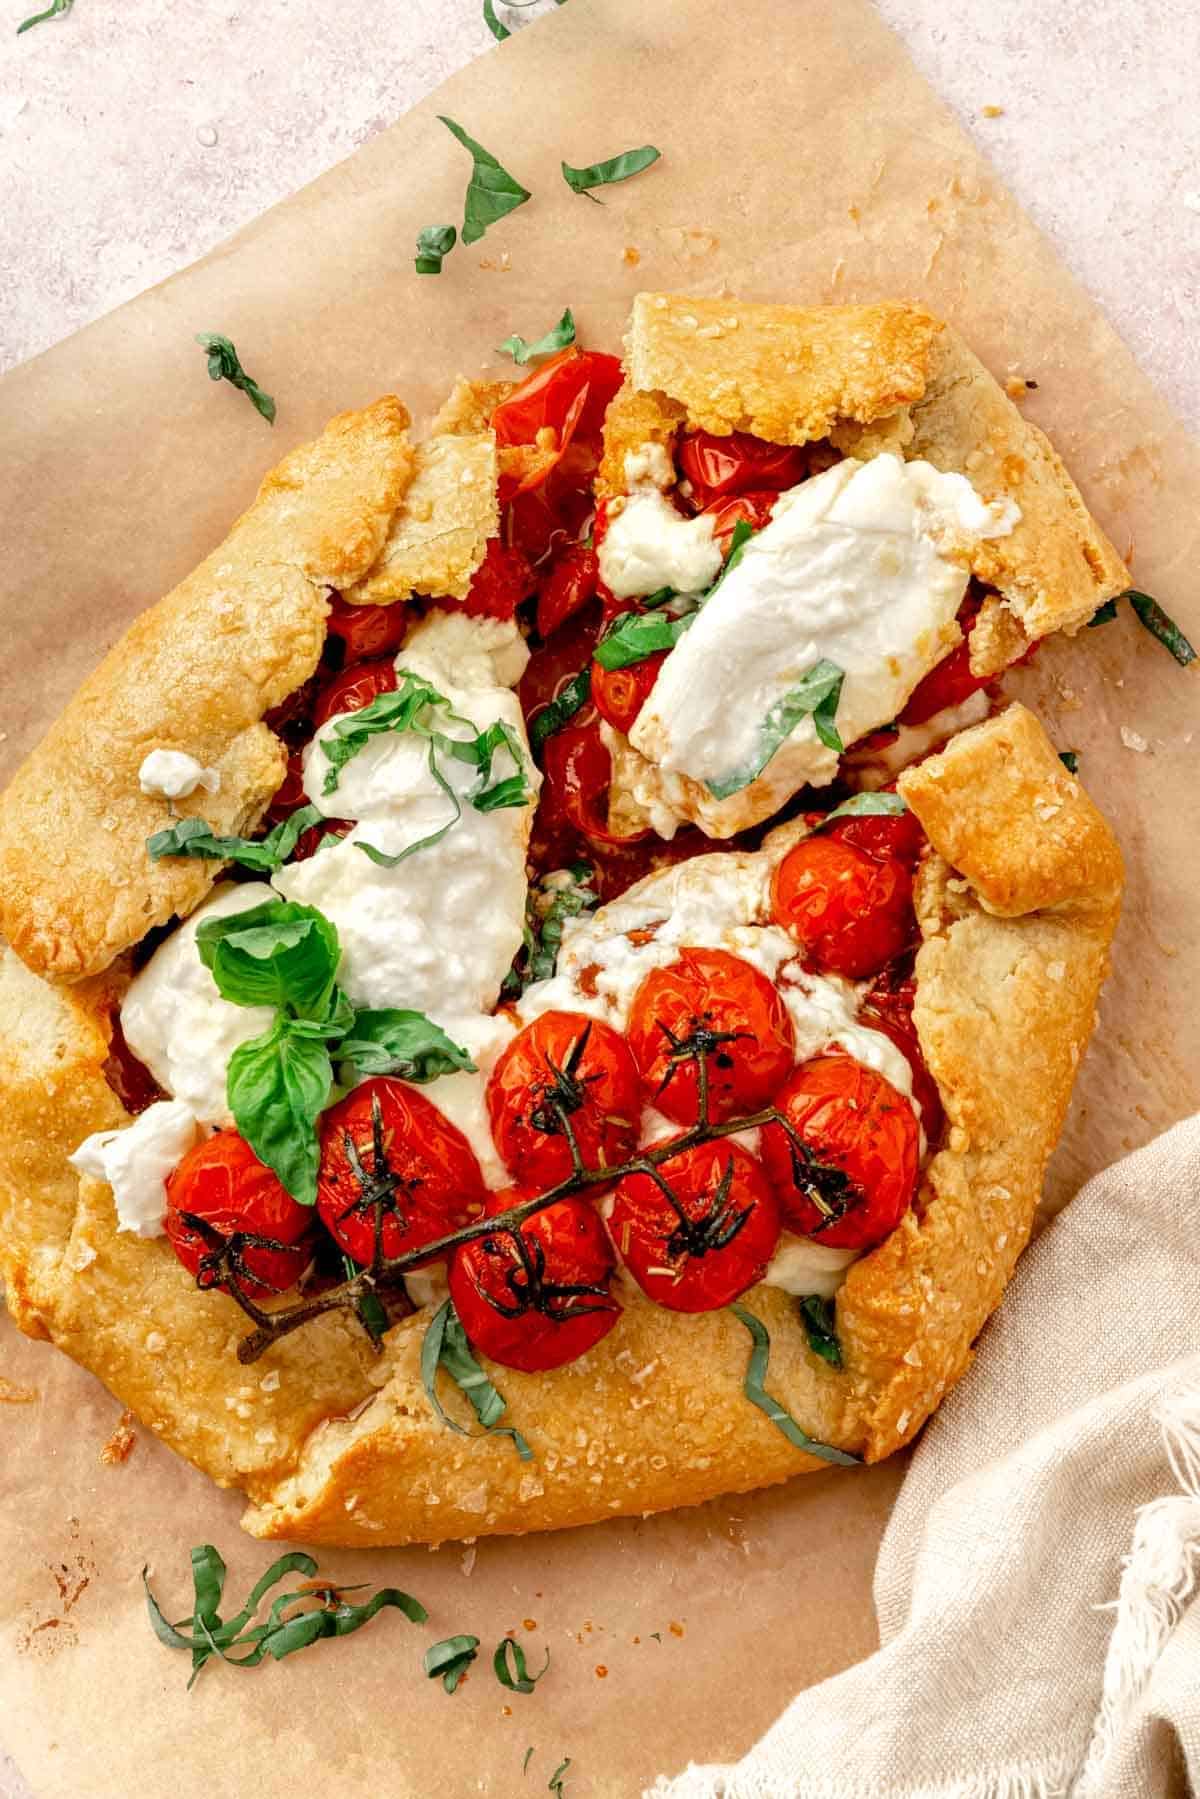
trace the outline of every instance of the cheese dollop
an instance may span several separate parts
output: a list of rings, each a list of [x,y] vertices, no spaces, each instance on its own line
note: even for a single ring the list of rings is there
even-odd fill
[[[220,772],[215,768],[204,767],[196,758],[184,752],[159,749],[147,754],[139,768],[139,786],[143,794],[171,799],[186,797],[200,788],[215,794],[220,789]]]
[[[713,534],[712,520],[703,516],[685,519],[655,487],[642,486],[625,501],[619,510],[613,511],[597,554],[601,577],[614,594],[623,597],[645,595],[667,586],[681,593],[699,592],[712,584],[722,565],[722,549]]]
[[[201,1133],[198,1121],[188,1106],[177,1099],[155,1102],[125,1127],[93,1133],[67,1158],[78,1171],[108,1184],[113,1192],[120,1232],[130,1231],[141,1237],[161,1236],[167,1199],[165,1183]]]

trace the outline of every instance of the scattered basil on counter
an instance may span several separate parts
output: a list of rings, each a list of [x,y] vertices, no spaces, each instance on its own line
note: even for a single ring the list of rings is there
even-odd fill
[[[841,1369],[843,1365],[841,1346],[837,1333],[833,1301],[819,1295],[809,1295],[800,1300],[798,1308],[806,1333],[810,1349],[835,1369]]]
[[[512,36],[510,29],[501,23],[495,14],[494,0],[483,0],[483,19],[494,37],[499,41],[505,41]]]
[[[1115,597],[1101,604],[1087,622],[1090,629],[1105,625],[1115,620],[1117,613],[1117,601]]]
[[[770,1338],[767,1329],[760,1319],[741,1305],[733,1304],[729,1309],[749,1331],[752,1341],[751,1354],[743,1385],[744,1396],[768,1417],[793,1445],[820,1459],[839,1465],[858,1465],[859,1458],[808,1436],[780,1403],[767,1392],[764,1384],[768,1373]]]
[[[563,1778],[572,1761],[572,1757],[566,1757],[560,1763],[553,1773],[548,1783],[547,1790],[556,1796],[556,1799],[564,1799],[565,1790],[563,1784]]]
[[[465,246],[481,239],[489,227],[527,201],[532,196],[495,158],[454,121],[444,115],[437,116],[457,140],[469,151],[473,159],[472,175],[465,196],[462,241]]]
[[[415,269],[418,274],[437,274],[441,272],[443,259],[454,249],[457,239],[456,229],[453,225],[426,226],[418,233],[415,263]]]
[[[208,374],[213,381],[228,380],[235,388],[245,392],[260,415],[273,425],[276,417],[276,402],[244,370],[233,342],[228,337],[215,333],[199,333],[194,340],[208,352]]]
[[[760,728],[760,748],[752,762],[725,779],[705,783],[716,799],[724,799],[743,789],[758,777],[804,716],[811,716],[819,742],[839,755],[845,748],[836,728],[835,719],[844,677],[843,670],[823,657],[805,675],[798,684],[786,692],[769,710]]]
[[[1078,775],[1078,753],[1072,750],[1068,750],[1059,753],[1059,759],[1069,772],[1073,775]]]
[[[497,354],[510,354],[516,364],[524,365],[536,358],[550,355],[573,344],[576,339],[576,328],[571,310],[567,307],[558,323],[540,338],[531,342],[516,334],[511,335],[498,348]]]
[[[526,1774],[530,1760],[535,1752],[534,1746],[529,1746],[526,1750],[522,1765],[522,1772],[523,1776]]]
[[[475,1065],[465,1049],[453,1043],[444,1030],[418,1010],[388,1009],[358,1011],[346,1036],[337,1044],[337,1061],[352,1063],[356,1078],[390,1074],[420,1085],[455,1071],[476,1072]]]
[[[44,10],[28,18],[17,27],[16,34],[20,35],[38,24],[58,16],[62,16],[70,12],[75,0],[52,0],[51,4]]]
[[[1180,666],[1185,667],[1196,660],[1197,652],[1183,632],[1155,599],[1139,590],[1130,589],[1122,594],[1103,603],[1088,622],[1089,628],[1105,625],[1116,618],[1120,598],[1128,599],[1140,624],[1166,648]]]
[[[594,655],[596,662],[606,670],[617,670],[643,661],[658,652],[672,650],[698,615],[695,610],[675,617],[660,610],[643,613],[628,612],[621,615],[610,630],[596,645]]]
[[[579,671],[534,717],[529,728],[529,738],[531,749],[536,756],[540,752],[548,738],[564,726],[589,701],[591,690],[591,675],[589,666]]]
[[[324,816],[316,806],[308,805],[298,809],[261,839],[249,839],[238,836],[215,836],[206,821],[198,817],[187,817],[151,835],[145,843],[152,861],[178,856],[231,861],[260,872],[275,872],[290,856],[304,831],[322,822]]]
[[[550,1651],[547,1647],[545,1660],[540,1670],[534,1675],[529,1675],[523,1647],[513,1639],[505,1637],[500,1643],[493,1656],[493,1670],[498,1680],[507,1690],[525,1695],[533,1692],[537,1683],[547,1671],[550,1661]]]
[[[396,1588],[379,1588],[367,1602],[352,1605],[343,1593],[360,1589],[311,1585],[277,1596],[264,1623],[251,1623],[267,1593],[291,1572],[315,1577],[319,1564],[307,1553],[296,1551],[280,1556],[256,1583],[241,1611],[232,1620],[221,1620],[220,1610],[227,1570],[218,1550],[206,1543],[190,1551],[194,1591],[193,1614],[174,1624],[168,1623],[149,1586],[147,1567],[141,1570],[150,1623],[158,1639],[167,1646],[191,1651],[192,1667],[189,1689],[213,1655],[236,1667],[256,1667],[268,1654],[277,1661],[323,1637],[343,1637],[366,1625],[385,1607],[399,1610],[414,1623],[424,1623],[428,1614],[420,1602]]]
[[[813,834],[822,831],[841,819],[865,816],[899,816],[908,811],[907,804],[897,792],[858,792],[830,810],[813,827]]]
[[[661,152],[650,144],[618,154],[606,160],[582,167],[574,167],[563,160],[561,167],[563,178],[574,192],[596,201],[596,197],[590,190],[622,181],[639,173],[660,159]]]
[[[453,1693],[478,1653],[479,1638],[473,1635],[458,1634],[433,1645],[425,1652],[423,1663],[425,1674],[432,1679],[441,1678],[446,1692]]]
[[[521,1460],[533,1460],[533,1452],[523,1435],[513,1427],[500,1425],[499,1421],[506,1409],[506,1401],[490,1381],[472,1353],[463,1327],[451,1300],[447,1299],[436,1312],[425,1332],[420,1355],[420,1372],[426,1394],[436,1415],[456,1433],[468,1436],[476,1434],[448,1415],[437,1396],[436,1381],[440,1367],[468,1399],[484,1433],[509,1436]]]

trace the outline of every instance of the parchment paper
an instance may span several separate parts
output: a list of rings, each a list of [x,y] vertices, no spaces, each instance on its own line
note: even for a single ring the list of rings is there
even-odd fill
[[[394,387],[420,416],[512,330],[536,336],[570,303],[586,343],[615,349],[630,295],[642,286],[818,301],[915,296],[954,320],[996,373],[1035,379],[1025,410],[1050,431],[1139,580],[1200,638],[1194,571],[1200,531],[1200,453],[862,0],[791,10],[764,0],[578,0],[478,62],[353,158],[194,267],[0,383],[0,615],[4,623],[2,773],[16,763],[117,633],[215,543],[268,464],[340,410]],[[145,1560],[171,1616],[189,1610],[188,1547],[216,1542],[239,1597],[276,1552],[238,1533],[238,1505],[141,1433],[129,1461],[108,1467],[98,1458],[120,1409],[88,1376],[4,1324],[1,1331],[0,1734],[37,1795],[285,1795],[309,1785],[339,1796],[538,1792],[567,1754],[569,1795],[632,1795],[659,1770],[738,1755],[792,1695],[873,1647],[870,1566],[902,1467],[803,1478],[788,1488],[679,1515],[512,1542],[441,1551],[325,1554],[323,1573],[403,1585],[431,1608],[426,1629],[387,1613],[357,1636],[249,1674],[213,1665],[188,1697],[186,1658],[159,1647],[146,1625],[138,1573]],[[1193,931],[1196,852],[1195,684],[1128,617],[1071,645],[1052,644],[1021,682],[1118,826],[1129,862],[1128,909],[1100,1021],[1050,1183],[1050,1199],[1196,1106],[1200,1011]],[[536,198],[430,279],[413,276],[413,241],[421,225],[460,219],[468,162],[434,117],[447,111],[495,152]],[[659,167],[590,205],[561,182],[559,158],[582,164],[651,139],[666,152]],[[207,381],[194,331],[225,331],[280,407],[271,433],[241,395]],[[463,1630],[484,1641],[476,1670],[453,1698],[420,1674],[426,1644]],[[515,1627],[535,1667],[548,1643],[552,1670],[532,1697],[504,1693],[487,1665],[497,1638]]]

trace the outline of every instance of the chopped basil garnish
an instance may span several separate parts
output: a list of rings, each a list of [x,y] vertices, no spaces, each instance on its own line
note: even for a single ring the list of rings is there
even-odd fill
[[[16,28],[18,36],[40,23],[69,12],[73,6],[74,0],[51,0],[51,4],[44,10],[28,18]]]
[[[438,118],[473,157],[472,175],[465,195],[462,240],[465,245],[481,239],[489,227],[527,201],[532,196],[502,165],[458,124],[443,114]]]
[[[483,20],[497,41],[503,41],[512,36],[510,29],[502,24],[497,17],[494,8],[494,0],[483,0]]]
[[[800,1299],[799,1312],[806,1331],[809,1346],[815,1354],[840,1371],[843,1365],[842,1351],[836,1328],[835,1314],[832,1301],[820,1295],[811,1295]]]
[[[479,1637],[460,1633],[433,1645],[425,1652],[423,1663],[425,1674],[432,1679],[441,1678],[446,1692],[453,1693],[478,1653]]]
[[[565,1757],[554,1771],[548,1783],[547,1790],[556,1796],[556,1799],[564,1799],[565,1790],[563,1784],[563,1778],[572,1761],[572,1757]]]
[[[573,344],[576,338],[576,330],[571,310],[567,307],[558,323],[539,339],[530,342],[514,333],[498,347],[498,354],[510,354],[517,364],[524,365],[536,358],[552,354]]]
[[[552,700],[537,713],[529,727],[530,746],[535,755],[539,753],[548,738],[565,725],[588,701],[591,691],[590,667],[586,667],[574,676]]]
[[[276,1661],[324,1637],[342,1637],[357,1631],[386,1607],[399,1610],[414,1623],[424,1623],[428,1614],[418,1600],[394,1587],[380,1588],[363,1604],[350,1604],[342,1595],[359,1588],[311,1585],[319,1564],[305,1552],[291,1551],[274,1562],[254,1587],[238,1616],[224,1622],[219,1613],[226,1576],[225,1562],[212,1545],[200,1545],[191,1550],[194,1597],[193,1614],[175,1624],[168,1623],[148,1585],[148,1568],[141,1570],[150,1622],[156,1635],[166,1646],[191,1651],[192,1667],[189,1689],[213,1655],[236,1667],[256,1667],[268,1654]],[[308,1586],[277,1596],[264,1623],[251,1623],[266,1593],[290,1572],[310,1577]],[[298,1606],[310,1607],[315,1600],[318,1609],[293,1610]]]
[[[589,191],[595,187],[614,184],[639,173],[660,159],[661,152],[653,146],[646,145],[619,154],[604,161],[583,167],[574,167],[563,161],[561,167],[564,179],[574,192],[595,200],[595,195]]]
[[[595,660],[606,670],[617,670],[643,661],[658,652],[672,650],[698,615],[695,610],[677,617],[659,611],[644,613],[627,612],[619,617],[611,630],[597,643],[594,653]]]
[[[757,534],[747,520],[739,519],[735,524],[731,534],[729,551],[722,568],[713,584],[704,597],[705,605],[711,600],[732,570],[738,566],[751,539]]]
[[[814,834],[827,828],[836,821],[847,818],[865,816],[899,816],[908,811],[907,804],[897,792],[861,792],[853,795],[833,808],[813,828]]]
[[[529,1763],[535,1751],[533,1746],[529,1746],[526,1750],[522,1765],[522,1773],[523,1777],[527,1771]]]
[[[145,843],[152,861],[178,856],[231,861],[260,872],[274,872],[289,858],[304,831],[323,822],[323,815],[317,807],[308,805],[299,809],[271,830],[264,838],[255,840],[237,836],[217,837],[202,818],[188,817],[151,835]]]
[[[770,1340],[768,1331],[759,1318],[742,1306],[734,1304],[729,1309],[747,1329],[752,1339],[752,1349],[743,1385],[744,1396],[768,1417],[793,1445],[820,1459],[839,1465],[857,1465],[860,1458],[809,1437],[778,1401],[765,1391],[765,1382],[768,1370]]]
[[[1180,666],[1186,667],[1196,659],[1197,652],[1183,632],[1155,599],[1139,590],[1129,589],[1124,593],[1103,603],[1088,622],[1090,628],[1108,624],[1116,617],[1119,599],[1126,598],[1142,626],[1165,647]]]
[[[555,974],[565,921],[592,909],[599,903],[599,895],[591,885],[595,871],[588,864],[581,862],[542,877],[538,885],[530,889],[527,899],[523,944],[501,989],[504,999],[519,997],[533,983],[551,978]]]
[[[426,1330],[420,1354],[420,1366],[422,1381],[433,1410],[442,1421],[458,1434],[470,1436],[475,1434],[447,1414],[437,1395],[436,1382],[440,1367],[467,1397],[485,1434],[505,1435],[511,1438],[520,1458],[526,1461],[533,1459],[533,1452],[523,1435],[513,1427],[500,1425],[499,1421],[506,1409],[506,1401],[490,1381],[471,1352],[464,1329],[451,1300],[447,1299],[437,1311]]]
[[[1102,604],[1087,622],[1089,628],[1099,627],[1115,620],[1117,613],[1117,598],[1112,598]]]
[[[453,225],[426,226],[418,233],[415,269],[418,274],[437,274],[441,272],[444,257],[452,251],[457,241],[457,232]]]
[[[547,1647],[545,1661],[537,1674],[529,1675],[523,1647],[511,1638],[503,1638],[493,1655],[493,1669],[498,1680],[506,1689],[525,1695],[533,1692],[537,1682],[547,1671],[550,1660],[550,1651]]]
[[[786,692],[769,710],[760,728],[760,747],[752,762],[724,780],[705,783],[716,799],[724,799],[741,790],[757,778],[803,717],[811,715],[817,738],[824,746],[839,754],[845,749],[834,722],[845,674],[835,663],[823,658],[812,667],[797,685]]]
[[[1072,750],[1068,750],[1059,753],[1059,759],[1071,774],[1078,776],[1078,753]]]
[[[236,388],[245,392],[260,415],[273,425],[276,417],[276,402],[243,369],[236,348],[229,338],[217,333],[199,333],[194,340],[208,352],[208,374],[213,381],[226,379]]]

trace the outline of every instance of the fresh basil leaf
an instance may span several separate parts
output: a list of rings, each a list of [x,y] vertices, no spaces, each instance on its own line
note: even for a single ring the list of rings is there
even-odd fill
[[[483,20],[497,41],[504,41],[511,37],[511,31],[498,20],[494,7],[494,0],[483,0]]]
[[[522,1772],[523,1776],[526,1774],[529,1763],[535,1751],[533,1746],[529,1746],[526,1750],[522,1766]]]
[[[638,663],[661,651],[673,649],[698,615],[693,611],[677,617],[657,611],[646,613],[625,613],[619,617],[612,628],[596,645],[593,658],[602,668],[612,671]]]
[[[769,710],[760,728],[760,750],[751,763],[724,780],[705,783],[716,799],[724,799],[743,789],[759,776],[804,716],[812,716],[816,736],[826,746],[840,755],[844,747],[834,723],[844,677],[843,671],[827,659],[822,658],[809,670],[798,684],[783,695]]]
[[[847,818],[865,816],[899,816],[908,811],[907,803],[897,792],[858,792],[833,808],[814,825],[812,834],[823,831],[836,821]]]
[[[564,1793],[563,1778],[572,1761],[572,1757],[565,1757],[551,1775],[547,1790],[556,1796],[556,1799],[564,1799]]]
[[[529,728],[530,747],[535,755],[540,752],[548,738],[564,726],[589,701],[591,689],[590,665],[579,671],[554,698],[536,714]]]
[[[243,369],[237,350],[229,338],[217,333],[199,333],[194,340],[208,352],[208,372],[211,379],[217,381],[224,379],[240,390],[245,392],[260,415],[273,425],[276,417],[276,402]]]
[[[74,0],[52,0],[51,4],[43,11],[31,16],[18,26],[16,34],[20,35],[40,23],[58,16],[64,15],[71,10]]]
[[[1169,652],[1180,666],[1186,667],[1196,659],[1196,651],[1178,626],[1152,597],[1137,590],[1129,589],[1126,595],[1139,621]]]
[[[744,1396],[768,1417],[793,1445],[820,1459],[839,1465],[858,1465],[860,1458],[809,1437],[779,1402],[767,1392],[764,1385],[768,1371],[770,1338],[766,1327],[758,1317],[740,1305],[734,1304],[729,1308],[749,1332],[752,1340],[751,1354],[743,1385]]]
[[[187,817],[151,835],[145,843],[152,861],[177,856],[231,861],[260,872],[275,872],[290,856],[304,831],[322,822],[324,815],[312,804],[298,809],[261,839],[249,839],[238,836],[216,837],[202,817]]]
[[[428,1616],[426,1607],[399,1588],[385,1587],[376,1591],[367,1602],[356,1604],[340,1599],[340,1588],[331,1588],[329,1593],[339,1595],[333,1603],[285,1619],[277,1615],[289,1605],[311,1598],[311,1593],[302,1591],[283,1596],[272,1609],[271,1627],[263,1639],[263,1649],[277,1661],[321,1638],[347,1636],[360,1629],[386,1608],[399,1610],[414,1623],[424,1622]]]
[[[441,1028],[420,1011],[400,1009],[358,1011],[336,1052],[338,1059],[352,1063],[357,1077],[393,1074],[406,1081],[421,1084],[457,1071],[475,1072],[475,1066],[466,1050],[455,1044]]]
[[[1072,775],[1078,775],[1078,753],[1071,750],[1059,752],[1059,758],[1062,763]]]
[[[713,584],[704,596],[704,604],[708,604],[718,591],[728,576],[742,561],[746,547],[757,532],[745,519],[740,519],[735,522],[730,539],[730,548],[721,570]]]
[[[223,998],[243,1006],[266,1005],[288,1010],[301,1017],[326,1021],[334,998],[334,982],[340,954],[337,932],[332,922],[315,908],[276,899],[247,910],[201,921],[196,934],[197,950]]]
[[[840,1370],[843,1365],[841,1346],[837,1333],[834,1307],[832,1301],[820,1295],[802,1297],[798,1307],[809,1345],[814,1353],[833,1367]]]
[[[420,1371],[426,1394],[436,1415],[456,1433],[468,1436],[475,1434],[447,1414],[436,1392],[437,1373],[440,1367],[467,1397],[484,1432],[510,1436],[521,1460],[533,1460],[533,1452],[523,1435],[513,1427],[499,1425],[498,1421],[506,1409],[506,1401],[490,1381],[471,1352],[464,1329],[451,1300],[447,1299],[437,1311],[426,1330],[420,1354]]]
[[[457,232],[453,225],[426,226],[418,233],[415,269],[418,274],[440,274],[444,257],[452,251],[457,241]]]
[[[289,1194],[302,1205],[316,1204],[319,1153],[316,1120],[330,1099],[333,1077],[329,1048],[322,1042],[293,1033],[286,1018],[280,1017],[268,1032],[236,1047],[229,1061],[226,1080],[227,1100],[237,1128],[257,1157],[275,1172]]]
[[[465,196],[462,238],[464,245],[478,241],[492,225],[527,201],[531,196],[502,165],[458,124],[444,115],[437,116],[457,140],[469,151],[473,159],[472,175]]]
[[[453,1693],[478,1652],[479,1637],[460,1633],[433,1645],[424,1653],[423,1664],[425,1673],[430,1679],[441,1678],[446,1692]]]
[[[563,177],[573,192],[595,199],[590,189],[619,182],[639,173],[660,159],[661,152],[650,144],[618,154],[606,160],[583,167],[574,167],[563,161],[561,167]]]
[[[1115,620],[1117,613],[1117,598],[1112,598],[1103,603],[1096,611],[1088,621],[1089,628],[1099,627]]]
[[[531,342],[515,334],[506,339],[498,349],[497,354],[509,353],[517,364],[524,365],[536,358],[552,354],[574,343],[576,339],[576,330],[572,312],[568,307],[564,312],[559,322],[542,337]]]
[[[544,1663],[536,1675],[529,1675],[523,1647],[513,1639],[505,1637],[500,1643],[493,1656],[493,1669],[498,1680],[507,1690],[523,1694],[532,1694],[538,1681],[547,1671],[550,1660],[550,1652],[548,1647]]]

